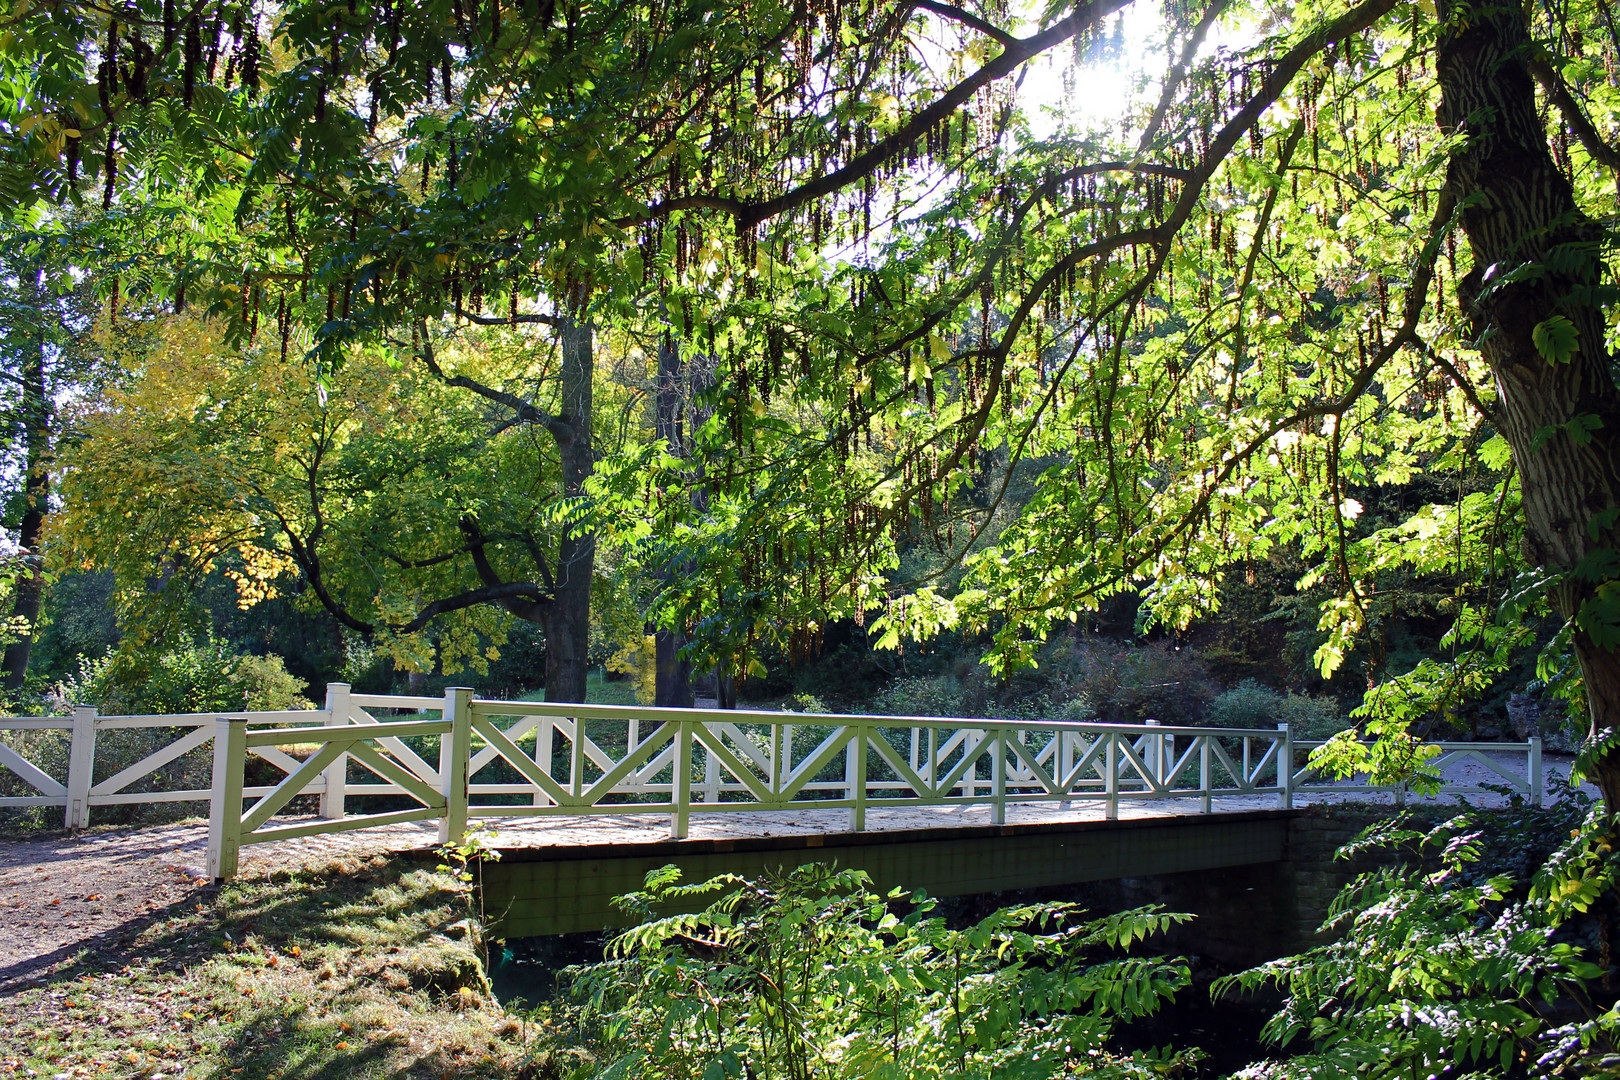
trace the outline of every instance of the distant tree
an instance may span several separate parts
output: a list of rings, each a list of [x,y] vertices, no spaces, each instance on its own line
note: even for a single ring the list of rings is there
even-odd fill
[[[15,559],[7,568],[12,581],[10,640],[0,661],[5,690],[12,695],[22,690],[38,628],[45,577],[41,546],[45,519],[52,509],[54,457],[65,434],[59,418],[59,402],[72,395],[93,392],[107,365],[92,332],[97,305],[93,287],[78,274],[75,256],[63,233],[0,225],[0,474],[5,506],[1,521],[15,545]]]
[[[408,671],[483,667],[496,656],[511,617],[543,624],[565,573],[546,557],[569,527],[570,508],[557,496],[556,465],[533,432],[420,369],[361,354],[319,384],[316,371],[272,342],[238,351],[223,341],[217,325],[194,316],[171,316],[144,326],[152,347],[120,384],[83,403],[75,416],[82,438],[62,456],[64,507],[50,527],[59,562],[110,568],[119,580],[118,605],[129,623],[132,647],[188,625],[197,593],[222,573],[234,582],[243,609],[288,591],[288,578],[302,579],[302,601],[330,614],[346,630],[370,639]],[[437,361],[490,382],[544,384],[555,369],[556,355],[529,339],[509,338],[491,343],[440,343]]]

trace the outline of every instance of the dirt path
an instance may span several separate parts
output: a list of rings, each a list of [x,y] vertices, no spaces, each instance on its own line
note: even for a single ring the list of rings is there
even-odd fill
[[[193,825],[170,825],[137,830],[54,835],[36,840],[0,841],[0,994],[87,949],[115,948],[131,940],[165,911],[192,899],[206,883],[181,867],[173,855],[198,829]]]

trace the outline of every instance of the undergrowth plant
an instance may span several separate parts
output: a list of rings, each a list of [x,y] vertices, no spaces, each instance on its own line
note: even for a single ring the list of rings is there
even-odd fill
[[[895,1080],[926,1077],[1045,1078],[1061,1076],[1157,1076],[1195,1062],[1197,1051],[1122,1054],[1104,1049],[1115,1025],[1152,1012],[1190,981],[1188,967],[1180,961],[1122,955],[1127,946],[1188,917],[1144,908],[1087,921],[1071,903],[1038,903],[1005,908],[966,929],[950,929],[922,893],[876,893],[865,873],[816,864],[758,881],[724,875],[700,884],[684,884],[673,866],[649,874],[643,891],[621,898],[622,909],[643,920],[611,942],[605,962],[575,972],[576,1022],[596,1061],[574,1075],[599,1077]],[[706,902],[696,913],[658,913]]]
[[[1329,944],[1216,981],[1215,995],[1273,987],[1285,993],[1284,1005],[1268,1022],[1262,1035],[1288,1057],[1251,1066],[1238,1076],[1267,1078],[1382,1077],[1428,1080],[1483,1076],[1584,1075],[1615,1047],[1620,1015],[1591,990],[1603,973],[1561,929],[1615,887],[1615,865],[1599,812],[1594,811],[1561,852],[1553,856],[1527,888],[1509,876],[1481,874],[1484,834],[1463,814],[1421,833],[1405,815],[1376,824],[1340,851],[1341,858],[1403,849],[1412,861],[1360,874],[1337,897],[1323,929],[1337,938]]]

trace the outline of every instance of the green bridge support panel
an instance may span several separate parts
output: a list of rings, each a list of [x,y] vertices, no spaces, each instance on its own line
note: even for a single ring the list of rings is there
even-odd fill
[[[752,874],[820,861],[866,870],[879,888],[920,888],[935,896],[963,895],[1238,866],[1283,860],[1291,811],[1256,811],[1205,816],[750,838],[727,840],[687,840],[571,848],[504,849],[501,861],[482,867],[485,908],[497,937],[515,938],[604,929],[624,923],[609,904],[612,897],[641,888],[646,872],[674,863],[691,883],[722,873]]]

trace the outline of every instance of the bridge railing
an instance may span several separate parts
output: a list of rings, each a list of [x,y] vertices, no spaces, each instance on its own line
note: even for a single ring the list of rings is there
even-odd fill
[[[1277,764],[1291,759],[1288,731],[962,718],[827,715],[486,701],[469,703],[473,750],[469,765],[469,816],[482,817],[612,814],[669,815],[671,836],[685,836],[690,812],[741,812],[794,809],[847,810],[852,830],[863,829],[867,809],[984,804],[997,824],[1004,821],[1008,804],[1100,801],[1107,817],[1116,817],[1121,800],[1198,797],[1206,811],[1217,796],[1275,796],[1286,804],[1291,773]],[[479,783],[479,773],[500,763],[518,778],[504,783]]]
[[[65,828],[87,827],[94,807],[212,800],[212,788],[187,784],[196,774],[207,775],[206,764],[190,770],[181,767],[187,757],[206,754],[214,738],[217,714],[101,715],[92,707],[79,706],[70,717],[0,717],[0,768],[13,774],[27,794],[0,797],[0,808],[63,807]],[[324,710],[250,712],[242,715],[250,724],[265,727],[324,723],[330,714]],[[126,742],[138,733],[143,744],[132,754],[126,745],[115,755],[107,753],[105,735],[119,732]],[[135,758],[98,780],[109,760],[124,761]],[[255,786],[244,789],[244,794],[253,798],[268,793],[271,787]],[[306,790],[313,794],[324,794],[323,781],[317,780]],[[255,754],[268,757],[271,752],[255,750]]]
[[[65,761],[46,762],[0,740],[0,767],[18,776],[35,794],[0,799],[0,806],[63,805],[68,827],[83,827],[95,806],[205,800],[210,804],[209,872],[228,877],[243,845],[402,821],[439,819],[441,838],[459,836],[469,818],[624,815],[667,818],[671,837],[686,836],[691,813],[827,810],[847,811],[850,829],[864,830],[868,809],[987,806],[992,822],[1003,823],[1010,805],[1092,803],[1111,819],[1131,800],[1184,799],[1208,813],[1216,800],[1269,799],[1288,807],[1296,794],[1389,792],[1404,801],[1406,789],[1323,779],[1308,763],[1308,752],[1321,743],[1294,739],[1284,724],[1275,730],[964,718],[823,715],[475,700],[468,689],[453,688],[440,697],[353,694],[345,684],[331,684],[324,710],[105,718],[81,708],[71,717],[0,718],[0,735],[38,731],[69,740]],[[1466,758],[1480,763],[1489,778],[1541,804],[1541,742],[1521,744],[1442,743],[1438,766]],[[154,743],[133,763],[95,780],[98,731],[148,730]],[[169,788],[174,763],[213,749],[211,786],[197,787],[188,770]],[[274,817],[299,795],[319,796],[318,819],[289,824]],[[1526,754],[1524,770],[1498,759],[1506,752]],[[1484,792],[1479,784],[1448,784],[1447,791]]]
[[[1447,779],[1443,791],[1455,795],[1496,794],[1501,789],[1520,795],[1536,807],[1544,806],[1545,789],[1541,738],[1533,736],[1524,742],[1433,742],[1440,752],[1426,764],[1437,772],[1462,763],[1472,764],[1483,779],[1473,783]],[[1342,780],[1326,776],[1308,760],[1310,752],[1326,744],[1324,740],[1294,740],[1295,770],[1291,785],[1296,794],[1333,793],[1339,794],[1374,793],[1391,795],[1397,805],[1403,805],[1413,790],[1409,783],[1374,785],[1359,777]]]

